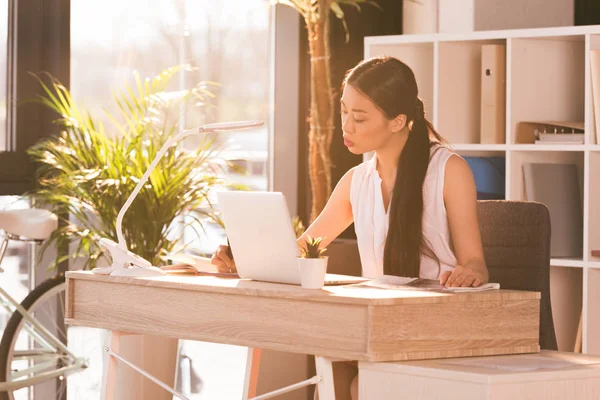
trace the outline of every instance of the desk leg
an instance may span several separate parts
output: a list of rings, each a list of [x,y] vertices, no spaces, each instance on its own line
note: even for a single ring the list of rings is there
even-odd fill
[[[261,349],[249,348],[248,349],[244,382],[242,400],[247,400],[256,396],[257,385],[260,363]]]
[[[320,356],[315,356],[316,374],[321,378],[317,386],[319,400],[335,400],[335,393],[333,371],[332,360],[328,358]]]
[[[108,351],[104,351],[104,355],[103,374],[100,400],[114,400],[115,396],[115,389],[117,366],[118,360],[110,355]],[[105,348],[112,349],[114,352],[119,353],[120,347],[120,340],[122,333],[115,331],[110,331],[108,339]]]

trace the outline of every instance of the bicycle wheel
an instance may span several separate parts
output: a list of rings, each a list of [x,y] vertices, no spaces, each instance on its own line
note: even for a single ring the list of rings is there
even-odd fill
[[[73,360],[63,351],[49,340],[42,330],[32,324],[24,318],[20,312],[15,311],[10,318],[5,329],[0,345],[0,382],[13,382],[21,379],[32,382],[25,387],[14,391],[0,392],[0,400],[25,400],[30,398],[30,390],[44,392],[52,392],[57,393],[57,399],[64,398],[66,391],[66,380],[62,374],[57,378],[41,379],[45,373],[52,372],[73,364]],[[37,323],[47,330],[62,343],[66,343],[66,332],[61,322],[64,317],[66,279],[61,275],[47,280],[38,286],[22,301],[21,306],[31,314]],[[34,382],[33,377],[39,378],[42,382]]]

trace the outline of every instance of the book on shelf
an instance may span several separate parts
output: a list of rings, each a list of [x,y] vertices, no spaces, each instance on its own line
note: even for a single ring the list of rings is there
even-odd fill
[[[403,290],[414,290],[437,291],[458,293],[459,292],[473,292],[491,290],[496,290],[500,288],[499,283],[489,283],[474,287],[448,287],[441,284],[439,280],[435,279],[414,278],[406,277],[401,277],[389,275],[385,275],[363,282],[346,286],[349,287],[361,287],[382,289]]]
[[[536,137],[539,138],[534,142],[537,144],[584,144],[585,138],[585,133],[555,133],[557,132],[549,133],[540,133],[539,131]]]

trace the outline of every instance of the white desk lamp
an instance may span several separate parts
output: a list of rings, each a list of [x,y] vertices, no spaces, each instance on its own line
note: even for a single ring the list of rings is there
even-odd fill
[[[264,125],[263,121],[242,121],[238,122],[216,123],[202,126],[184,131],[169,139],[158,152],[154,159],[132,192],[119,212],[116,223],[116,228],[118,243],[108,238],[101,238],[98,244],[110,252],[112,259],[112,264],[108,267],[92,269],[92,273],[116,276],[156,276],[166,274],[163,270],[154,266],[147,260],[128,250],[126,242],[122,232],[122,221],[125,213],[149,177],[151,173],[168,148],[187,136],[204,133],[210,133],[220,131],[227,131],[258,127]]]

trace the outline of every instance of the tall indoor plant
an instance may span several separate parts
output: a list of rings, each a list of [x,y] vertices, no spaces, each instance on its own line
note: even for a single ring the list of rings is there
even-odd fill
[[[31,195],[36,202],[67,218],[44,246],[60,246],[77,242],[76,251],[56,259],[57,263],[71,257],[85,260],[84,268],[93,268],[104,252],[96,243],[102,237],[116,239],[115,224],[117,214],[134,187],[166,140],[179,131],[178,123],[181,107],[201,103],[204,96],[210,95],[206,85],[202,83],[189,90],[168,93],[167,87],[174,74],[183,73],[179,68],[170,68],[154,78],[142,80],[136,73],[134,86],[127,84],[113,96],[120,115],[107,115],[112,124],[106,131],[101,121],[76,103],[67,89],[53,78],[49,84],[39,79],[45,94],[37,99],[58,114],[57,122],[62,133],[37,143],[27,152],[38,165],[38,187]],[[222,183],[216,174],[221,163],[213,137],[207,137],[193,150],[187,150],[181,146],[170,148],[150,176],[147,186],[139,194],[124,217],[123,232],[130,250],[157,265],[161,265],[163,256],[176,246],[181,236],[182,226],[173,222],[184,213],[192,216],[192,221],[202,223],[202,218],[213,218],[212,206],[209,200],[209,190]]]
[[[348,39],[348,31],[344,17],[344,12],[341,5],[351,5],[359,9],[362,3],[377,5],[374,1],[362,0],[270,0],[274,4],[281,4],[291,7],[301,14],[305,21],[308,35],[310,59],[310,101],[308,143],[308,155],[309,175],[312,195],[310,221],[314,220],[323,209],[332,191],[331,164],[330,150],[334,131],[334,93],[331,80],[331,55],[329,43],[330,11],[343,22]]]

